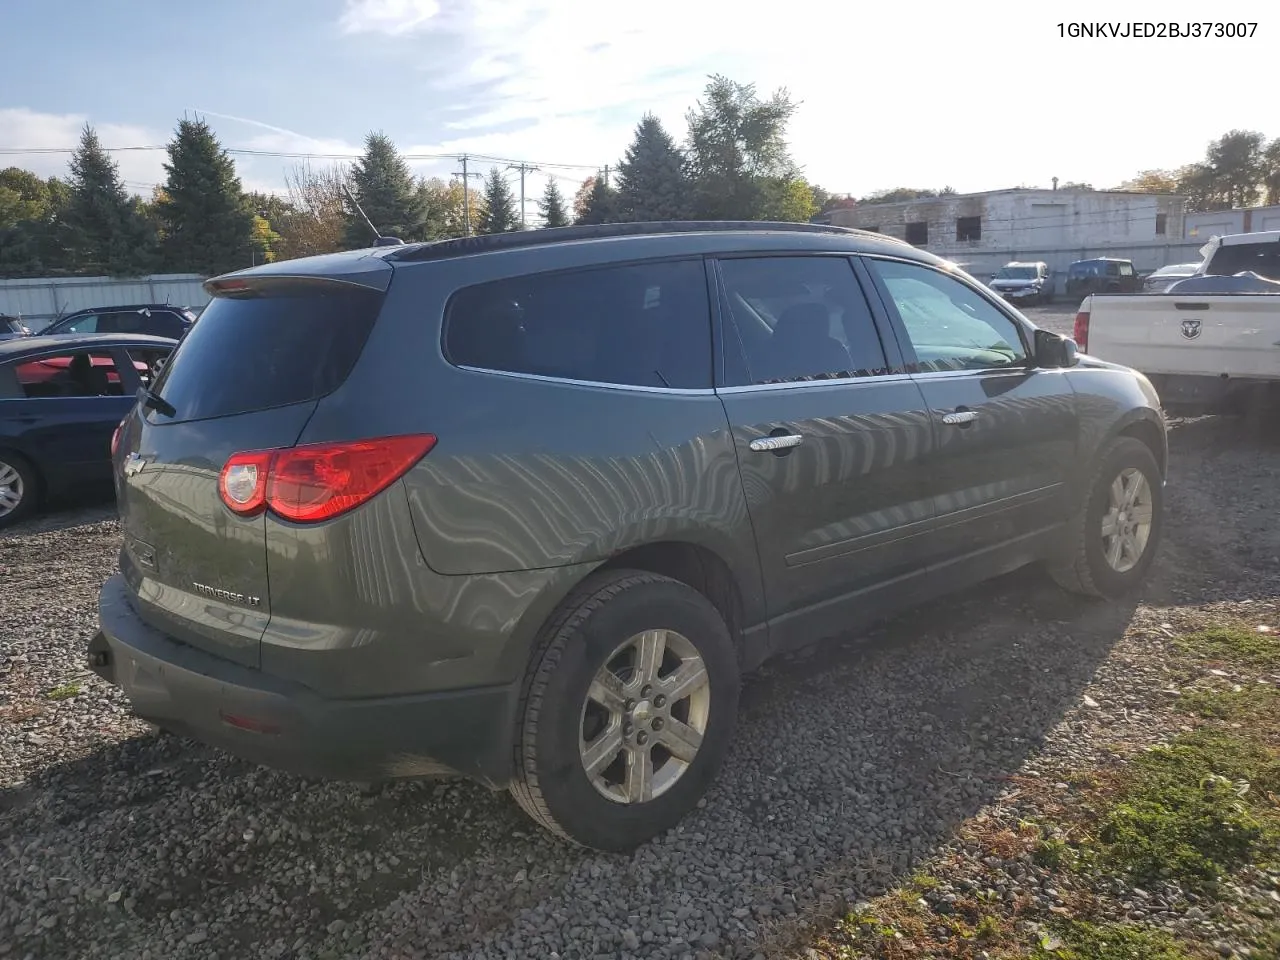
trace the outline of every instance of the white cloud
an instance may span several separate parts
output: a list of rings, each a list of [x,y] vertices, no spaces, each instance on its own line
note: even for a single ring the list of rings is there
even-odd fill
[[[440,13],[440,6],[437,0],[346,0],[345,7],[339,22],[341,29],[347,33],[381,33],[391,36],[400,36],[414,32]]]
[[[19,107],[0,109],[0,149],[47,149],[73,148],[78,145],[82,129],[87,122],[92,123],[103,146],[108,148],[163,145],[169,133],[135,125],[99,121],[82,114],[50,114]],[[164,180],[163,162],[166,157],[163,150],[146,151],[118,151],[111,153],[130,192],[148,194],[152,185]],[[70,153],[44,153],[0,154],[0,166],[21,166],[42,176],[67,176]]]

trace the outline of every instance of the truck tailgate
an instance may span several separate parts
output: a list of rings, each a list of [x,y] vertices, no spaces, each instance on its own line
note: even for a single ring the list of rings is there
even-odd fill
[[[1273,295],[1185,295],[1093,296],[1089,327],[1089,352],[1099,358],[1132,367],[1148,374],[1227,376],[1234,378],[1280,378],[1280,297]]]

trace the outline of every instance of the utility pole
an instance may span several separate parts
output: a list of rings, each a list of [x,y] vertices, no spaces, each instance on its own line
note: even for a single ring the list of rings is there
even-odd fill
[[[468,156],[464,154],[460,157],[462,168],[461,173],[455,171],[453,175],[461,177],[464,190],[464,235],[470,237],[471,231],[469,192],[469,185],[468,181],[470,177],[481,178],[481,173],[468,173]]]
[[[522,162],[518,164],[509,164],[507,169],[514,169],[520,171],[520,218],[521,230],[525,229],[525,178],[527,173],[537,171],[539,167]]]
[[[609,165],[605,165],[603,169],[603,174],[604,184],[607,189],[610,185],[609,183],[610,169]]]

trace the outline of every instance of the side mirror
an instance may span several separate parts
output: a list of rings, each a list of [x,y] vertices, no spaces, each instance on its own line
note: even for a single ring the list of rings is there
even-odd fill
[[[1035,333],[1035,357],[1036,365],[1043,368],[1069,368],[1078,364],[1078,346],[1074,340],[1045,330],[1037,329]]]

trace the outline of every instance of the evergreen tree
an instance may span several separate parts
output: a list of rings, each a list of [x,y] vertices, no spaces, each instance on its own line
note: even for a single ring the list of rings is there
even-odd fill
[[[778,193],[787,193],[791,181],[798,177],[798,171],[789,154],[785,137],[786,125],[797,107],[784,89],[776,92],[767,100],[758,99],[753,85],[740,85],[722,76],[713,76],[706,89],[705,98],[688,114],[689,140],[687,155],[693,186],[694,215],[701,220],[766,220],[771,209],[783,203]]]
[[[68,262],[75,272],[88,275],[135,276],[145,274],[152,265],[153,249],[148,245],[145,227],[119,176],[118,167],[103,148],[94,130],[86,124],[79,144],[70,161],[70,189],[60,231]]]
[[[485,179],[484,190],[484,209],[476,218],[477,234],[494,234],[519,230],[519,215],[516,202],[511,187],[497,167],[493,167]]]
[[[408,166],[389,137],[381,133],[370,133],[366,138],[364,155],[353,165],[349,181],[350,191],[380,235],[397,237],[409,243],[425,238],[425,199],[420,192]],[[347,219],[344,241],[348,248],[370,247],[374,239],[373,233],[358,210],[347,201]]]
[[[164,262],[173,272],[192,272],[210,276],[250,266],[253,261],[253,212],[243,191],[233,163],[205,121],[182,119],[168,147],[167,181],[156,203]]]
[[[593,177],[590,189],[581,199],[576,220],[578,225],[600,224],[618,221],[618,197],[616,192],[603,177]]]
[[[560,227],[569,225],[569,218],[565,206],[565,199],[558,185],[555,177],[549,177],[543,195],[538,204],[539,211],[544,221],[544,227]]]
[[[673,139],[654,114],[646,114],[637,127],[633,141],[619,166],[618,203],[618,220],[632,222],[688,219],[688,185],[684,169],[684,160]]]

